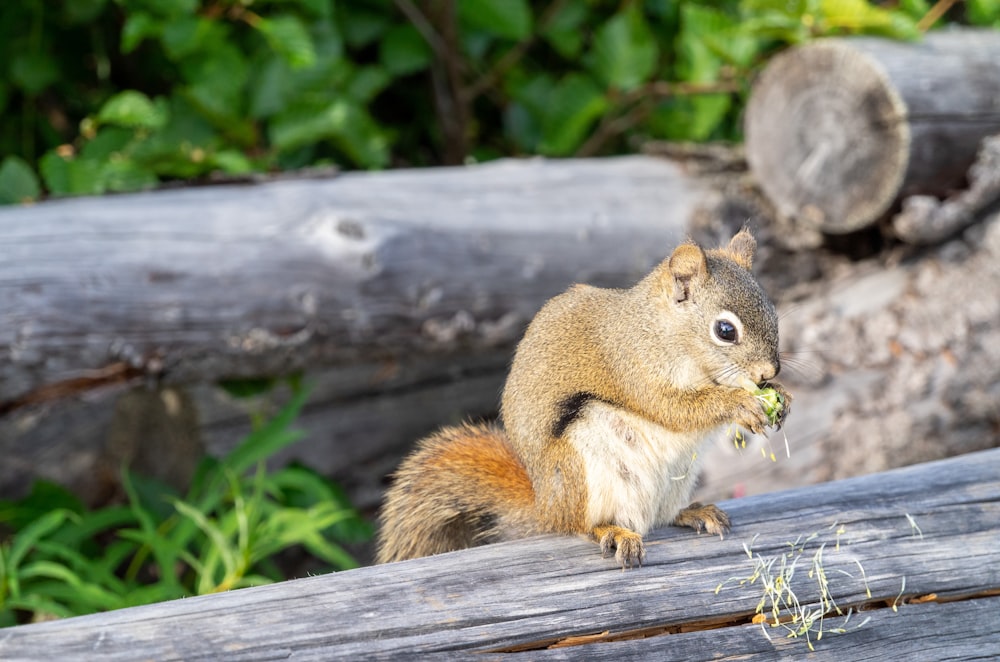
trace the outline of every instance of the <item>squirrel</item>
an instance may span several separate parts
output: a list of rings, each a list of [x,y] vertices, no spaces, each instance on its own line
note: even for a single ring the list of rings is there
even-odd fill
[[[698,447],[734,423],[761,435],[770,423],[763,404],[752,391],[766,383],[784,398],[785,406],[774,425],[780,428],[792,397],[773,379],[780,371],[777,312],[750,270],[757,243],[745,227],[725,247],[706,251],[688,240],[631,289],[603,289],[579,284],[550,300],[536,315],[518,344],[501,400],[501,425],[471,424],[445,428],[422,440],[396,473],[381,512],[376,562],[384,563],[546,533],[589,534],[605,556],[613,549],[621,569],[641,564],[646,554],[642,537],[652,528],[671,523],[722,536],[731,528],[728,516],[716,505],[687,504],[698,473]]]

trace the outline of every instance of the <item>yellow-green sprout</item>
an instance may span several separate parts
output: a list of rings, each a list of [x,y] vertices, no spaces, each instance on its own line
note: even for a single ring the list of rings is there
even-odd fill
[[[773,427],[777,427],[781,420],[783,411],[785,407],[785,399],[783,395],[773,388],[769,387],[756,389],[753,393],[761,403],[768,417],[769,425]]]

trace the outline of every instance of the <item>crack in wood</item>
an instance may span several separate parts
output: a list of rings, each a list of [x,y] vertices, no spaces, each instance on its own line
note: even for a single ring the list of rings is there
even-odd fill
[[[741,614],[733,614],[723,617],[663,625],[648,626],[614,633],[607,630],[601,632],[540,640],[486,651],[486,653],[516,653],[537,650],[564,648],[601,643],[610,643],[692,632],[696,632],[758,624],[759,612],[749,612]],[[850,609],[857,613],[888,609],[907,604],[920,604],[931,602],[942,604],[989,598],[1000,596],[1000,587],[965,594],[947,595],[929,594],[878,598],[842,608],[840,614],[832,610],[824,614],[824,618],[834,618]],[[790,617],[780,622],[791,622]]]
[[[13,399],[0,402],[0,416],[25,407],[54,401],[76,395],[95,388],[117,384],[126,384],[141,378],[148,373],[125,362],[119,361],[95,370],[89,370],[78,376],[43,385]]]

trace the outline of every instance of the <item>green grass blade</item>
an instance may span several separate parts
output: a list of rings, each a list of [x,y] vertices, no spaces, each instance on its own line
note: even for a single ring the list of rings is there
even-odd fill
[[[292,443],[302,438],[303,432],[288,429],[301,411],[309,395],[309,389],[302,389],[295,393],[289,403],[274,417],[261,427],[253,432],[222,461],[231,470],[238,474],[243,473],[258,462],[266,459]]]
[[[30,550],[38,541],[58,528],[73,514],[70,510],[58,509],[42,516],[18,532],[12,541],[8,557],[8,572],[15,572],[21,562]]]

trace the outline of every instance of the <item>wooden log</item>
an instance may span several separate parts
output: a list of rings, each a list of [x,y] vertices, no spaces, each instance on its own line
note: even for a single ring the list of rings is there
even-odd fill
[[[744,547],[764,562],[801,551],[795,576],[787,577],[802,604],[817,607],[821,593],[814,559],[819,548],[829,598],[843,610],[861,608],[840,635],[834,631],[845,619],[830,614],[823,620],[824,637],[811,639],[819,659],[886,659],[930,649],[985,658],[1000,654],[1000,545],[1000,449],[914,467],[721,504],[733,518],[734,530],[725,540],[668,527],[649,536],[646,565],[623,573],[584,538],[549,536],[488,546],[434,557],[92,615],[0,630],[0,657],[6,660],[58,659],[133,660],[395,659],[412,655],[466,656],[475,651],[488,659],[520,653],[526,659],[620,659],[620,654],[655,654],[655,659],[773,659],[777,655],[807,657],[805,636],[789,639],[782,628],[771,629],[771,640],[750,621],[763,594],[760,581],[739,585],[755,568]]]
[[[825,39],[789,50],[775,57],[756,81],[747,108],[745,125],[747,158],[755,175],[781,215],[804,227],[838,234],[863,228],[883,216],[900,197],[918,194],[942,196],[961,185],[983,137],[1000,131],[1000,32],[968,29],[928,33],[920,43],[906,43],[868,37]]]
[[[893,217],[892,228],[896,237],[913,244],[929,244],[936,243],[956,234],[975,222],[980,215],[1000,198],[1000,134],[984,138],[975,162],[970,169],[967,177],[968,185],[961,191],[950,195],[943,201],[933,196],[923,195],[910,196],[903,200],[902,210]]]
[[[681,238],[688,216],[711,192],[672,163],[648,156],[602,160],[504,161],[471,167],[346,174],[331,180],[283,181],[251,186],[224,186],[48,202],[36,206],[0,209],[4,231],[0,283],[0,411],[150,375],[174,383],[206,382],[225,377],[281,375],[308,367],[400,359],[409,355],[479,350],[512,344],[541,303],[576,281],[618,286],[638,279]]]

